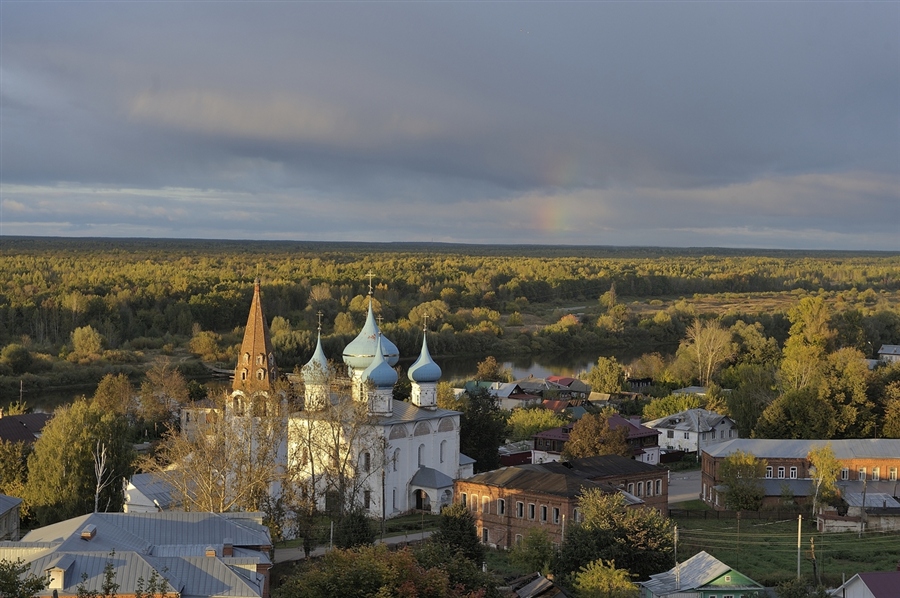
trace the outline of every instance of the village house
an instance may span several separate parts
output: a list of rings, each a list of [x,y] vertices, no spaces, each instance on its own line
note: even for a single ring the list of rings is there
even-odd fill
[[[668,571],[650,576],[650,580],[639,582],[641,598],[762,598],[768,595],[765,589],[762,585],[705,552],[701,551]]]
[[[831,592],[831,596],[838,598],[896,598],[900,587],[900,563],[898,563],[898,571],[861,572],[856,574],[840,586]]]
[[[668,451],[682,451],[699,455],[701,450],[710,445],[734,439],[739,437],[737,427],[734,421],[730,418],[708,410],[698,408],[684,411],[644,423],[646,426],[659,431],[661,435],[659,442],[661,446]]]
[[[160,580],[167,595],[195,598],[209,598],[225,596],[232,598],[268,598],[271,542],[269,531],[261,522],[261,514],[235,513],[166,512],[162,513],[92,513],[33,530],[17,542],[0,542],[0,559],[15,560],[22,557],[33,575],[49,575],[49,584],[40,596],[79,595],[79,583],[88,591],[101,592],[107,564],[111,565],[119,598],[133,598],[153,578]]]
[[[0,494],[0,541],[7,540],[18,540],[19,534],[20,516],[19,509],[22,499]]]
[[[730,454],[739,450],[766,461],[765,477],[762,484],[766,494],[763,505],[776,505],[781,499],[780,488],[786,484],[797,499],[805,499],[810,491],[803,492],[803,488],[809,488],[810,476],[809,452],[813,449],[830,445],[835,456],[843,465],[836,484],[842,493],[862,492],[864,485],[869,493],[883,492],[893,496],[898,496],[898,471],[900,467],[900,439],[849,439],[827,440],[777,439],[735,439],[703,448],[701,462],[701,498],[716,509],[724,509],[724,488],[720,472],[721,464]]]
[[[614,429],[624,428],[627,432],[626,438],[635,460],[654,465],[659,463],[660,449],[658,443],[660,432],[649,428],[640,424],[639,420],[628,419],[617,414],[610,416],[609,423],[610,427]],[[533,436],[533,462],[540,463],[559,460],[564,446],[568,440],[572,429],[572,425],[567,425],[538,433]]]
[[[536,527],[545,530],[554,543],[560,544],[567,524],[580,520],[579,505],[580,496],[585,489],[596,488],[605,493],[621,493],[629,505],[666,510],[668,501],[668,475],[665,469],[615,455],[575,459],[570,462],[554,462],[506,467],[455,481],[455,490],[457,500],[467,505],[472,511],[482,543],[500,547],[509,547],[522,539],[529,529]]]

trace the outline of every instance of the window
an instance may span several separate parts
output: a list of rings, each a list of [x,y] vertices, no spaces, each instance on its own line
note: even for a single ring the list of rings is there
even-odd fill
[[[364,472],[370,472],[371,462],[370,452],[365,452],[362,456],[362,468]]]
[[[478,496],[473,494],[470,501],[470,505],[472,509],[472,510],[477,511],[478,509]]]
[[[461,495],[461,499],[460,501],[463,506],[467,506],[467,495],[466,493],[462,493]]]
[[[528,518],[532,520],[536,519],[535,518],[535,504],[531,503],[529,503],[528,508],[528,514],[529,512]]]
[[[445,453],[447,441],[443,440],[440,445],[440,449],[439,458],[441,463],[443,463],[445,459]]]
[[[649,480],[645,482],[646,488],[646,495],[649,496],[653,496],[653,482]]]
[[[424,444],[420,444],[418,448],[418,465],[420,466],[424,465],[425,455],[425,448]]]
[[[634,494],[634,485],[633,483],[629,483],[627,486],[627,492],[631,494]]]
[[[639,497],[642,495],[643,483],[639,481],[636,485],[635,489],[636,491],[635,495]]]
[[[265,377],[265,370],[263,369],[259,369],[257,372],[257,379],[259,380],[263,380]]]
[[[667,433],[667,438],[673,438],[674,436],[674,431],[672,430],[668,430]]]
[[[880,479],[880,468],[878,467],[873,467],[872,472],[872,478],[870,478],[874,481],[879,481]]]
[[[573,518],[575,522],[580,523],[582,519],[581,518],[581,513],[580,509],[576,507],[573,511]]]
[[[482,528],[482,542],[486,544],[488,543],[489,539],[489,532],[488,528]]]
[[[263,365],[265,362],[265,358],[263,354],[259,354],[257,357],[257,365]]]
[[[523,539],[523,536],[520,534],[516,534],[515,537],[515,544],[517,545],[521,543]]]
[[[790,479],[797,479],[797,467],[793,466],[791,467],[790,468],[789,473]]]
[[[689,439],[690,438],[689,433],[690,432],[684,432],[684,437],[685,439]]]
[[[392,462],[393,460],[393,470],[394,472],[398,471],[398,464],[400,456],[400,452],[399,448],[394,450]]]
[[[660,495],[662,492],[662,481],[663,480],[659,479],[655,481],[656,491],[656,495]]]
[[[889,471],[889,480],[892,481],[897,481],[897,467],[891,467]]]
[[[720,439],[724,439],[725,437],[725,432],[726,431],[722,430],[720,432]]]
[[[729,429],[729,438],[733,438],[734,436],[734,429],[732,428],[733,429]]]
[[[546,505],[542,505],[540,511],[540,520],[541,522],[545,522],[547,521],[548,513],[548,508]]]
[[[489,497],[485,495],[482,499],[482,512],[485,513],[490,513],[489,501]]]
[[[778,479],[784,479],[785,477],[785,467],[783,466],[779,466],[778,469]]]
[[[369,490],[365,490],[363,494],[363,507],[367,509],[368,509],[371,503],[371,491]]]
[[[498,499],[497,504],[497,513],[500,515],[505,515],[505,500],[503,499]]]
[[[773,477],[773,467],[771,466],[766,466],[766,469],[765,478],[770,479]]]
[[[553,508],[553,523],[558,524],[559,524],[560,520],[560,512],[559,508]]]
[[[524,503],[520,501],[516,501],[516,517],[519,518],[523,518],[524,516]]]
[[[863,482],[866,478],[866,468],[861,466],[858,470],[858,480]]]
[[[250,354],[245,352],[243,357],[243,361],[245,364],[249,364],[250,358]]]
[[[841,480],[849,480],[849,469],[847,468],[842,468],[840,476]]]

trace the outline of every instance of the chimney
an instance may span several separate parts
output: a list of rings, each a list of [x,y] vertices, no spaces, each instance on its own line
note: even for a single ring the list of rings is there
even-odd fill
[[[82,540],[89,541],[93,539],[96,535],[96,526],[92,524],[87,524],[81,531],[80,536]]]
[[[226,537],[224,540],[222,555],[224,557],[234,557],[233,546],[233,539]]]
[[[205,556],[208,557],[215,557],[217,556],[215,548],[211,546],[207,546],[205,550]]]

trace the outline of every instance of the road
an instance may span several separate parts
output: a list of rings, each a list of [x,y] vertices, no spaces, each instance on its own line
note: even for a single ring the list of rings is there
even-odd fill
[[[701,484],[701,470],[692,470],[694,471],[671,472],[669,480],[668,495],[668,500],[669,504],[677,503],[700,498]]]

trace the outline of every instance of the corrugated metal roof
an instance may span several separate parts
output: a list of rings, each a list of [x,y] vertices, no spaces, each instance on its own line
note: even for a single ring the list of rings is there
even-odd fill
[[[706,453],[713,457],[723,457],[739,450],[750,453],[761,459],[778,458],[788,458],[805,459],[812,448],[821,448],[830,443],[836,458],[843,460],[855,458],[900,459],[900,439],[848,439],[826,440],[778,439],[735,439],[702,448],[702,452]]]
[[[861,493],[846,493],[842,496],[849,506],[856,507],[863,507],[863,498],[865,495],[865,508],[900,508],[900,503],[891,495],[887,493],[868,492],[864,495]]]
[[[441,472],[432,468],[426,467],[420,467],[409,483],[411,486],[415,486],[432,489],[439,489],[448,488],[453,486],[453,479]]]
[[[511,489],[518,489],[572,498],[581,495],[584,489],[597,488],[605,492],[618,492],[612,485],[592,481],[559,463],[553,462],[549,463],[512,466],[478,474],[465,481],[469,482]]]
[[[702,551],[677,566],[678,567],[662,573],[651,575],[651,579],[638,583],[652,592],[656,596],[664,596],[681,592],[686,592],[697,589],[733,570],[732,568],[704,551]],[[746,587],[763,589],[761,585],[754,582],[752,586],[728,586],[728,589],[735,587]]]

